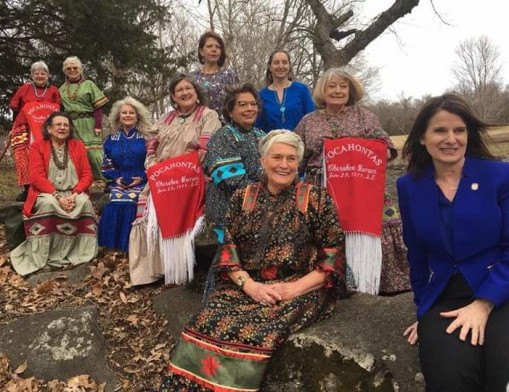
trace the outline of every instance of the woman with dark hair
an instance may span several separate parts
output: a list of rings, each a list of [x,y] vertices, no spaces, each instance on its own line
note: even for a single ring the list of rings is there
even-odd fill
[[[14,121],[12,129],[10,133],[10,141],[13,151],[14,162],[19,186],[24,188],[22,192],[16,198],[17,201],[25,201],[26,199],[29,186],[29,145],[40,138],[42,123],[50,112],[59,110],[61,102],[60,95],[58,88],[49,82],[49,69],[45,62],[39,61],[32,64],[30,68],[30,72],[32,81],[25,84],[17,89],[10,101],[10,107],[13,112]]]
[[[198,150],[201,159],[205,154],[211,137],[221,125],[217,113],[206,106],[207,98],[201,87],[191,76],[184,74],[177,74],[170,83],[169,89],[171,102],[174,109],[163,116],[155,125],[158,134],[148,141],[145,167],[148,168],[167,159]],[[153,222],[154,227],[147,228],[150,216],[155,216],[155,207],[151,201],[150,190],[148,183],[139,196],[137,218],[133,225],[131,232],[129,244],[129,260],[131,281],[132,285],[140,285],[152,283],[160,279],[164,274],[164,266],[168,264],[170,256],[159,245],[161,234],[157,229],[157,218]],[[152,230],[157,232],[156,238],[148,235]]]
[[[227,86],[239,83],[238,78],[234,70],[225,67],[227,57],[224,40],[221,36],[212,31],[208,31],[201,35],[198,45],[198,57],[199,61],[202,65],[200,69],[190,74],[201,84],[207,95],[208,99],[208,106],[219,114],[222,121],[222,109]]]
[[[104,159],[102,169],[103,175],[107,180],[110,188],[109,199],[102,211],[98,229],[99,245],[112,249],[117,249],[124,252],[128,251],[131,226],[136,217],[138,197],[147,182],[144,163],[146,156],[146,141],[151,130],[150,114],[144,105],[132,97],[127,97],[114,103],[109,118],[110,127],[113,132],[104,142]]]
[[[490,125],[477,118],[472,110],[462,98],[451,93],[430,99],[419,112],[403,150],[403,156],[408,159],[407,175],[399,178],[397,182],[404,237],[407,246],[412,288],[417,309],[417,321],[404,332],[410,344],[419,343],[419,354],[427,391],[475,392],[490,391],[505,391],[509,381],[509,340],[507,336],[509,325],[509,164],[497,161],[487,148],[484,133]]]
[[[230,202],[226,222],[226,236],[216,268],[220,273],[218,284],[198,313],[187,323],[173,352],[169,364],[170,376],[162,382],[161,392],[188,391],[259,391],[272,357],[291,334],[331,315],[337,298],[344,292],[344,238],[332,200],[324,189],[300,182],[298,178],[298,168],[304,149],[301,139],[289,130],[275,130],[260,141],[261,164],[266,174],[264,180],[236,190]]]
[[[244,187],[249,183],[259,181],[262,172],[258,150],[258,142],[266,134],[254,126],[256,120],[259,113],[259,99],[256,89],[250,84],[229,88],[226,96],[223,114],[227,122],[225,126],[218,130],[209,143],[208,150],[203,163],[205,173],[213,180],[207,184],[206,197],[206,218],[214,224],[218,242],[223,244],[224,232],[223,227],[230,199],[235,191],[239,188]],[[216,253],[208,278],[205,290],[205,296],[209,293],[213,286],[214,276],[214,265],[220,254]]]
[[[54,266],[75,265],[93,260],[97,252],[96,218],[92,204],[86,193],[93,181],[92,175],[85,148],[82,142],[73,138],[73,125],[69,114],[61,112],[53,112],[43,125],[43,139],[34,143],[30,150],[30,186],[23,210],[27,239],[11,252],[11,261],[14,268],[20,275],[26,275],[41,269],[47,265]]]
[[[289,53],[285,50],[278,49],[271,53],[268,61],[265,80],[265,87],[259,91],[262,107],[261,113],[257,121],[256,126],[268,133],[275,129],[283,129],[294,130],[297,125],[306,114],[313,112],[315,108],[309,88],[304,84],[293,79],[292,72],[292,66]]]

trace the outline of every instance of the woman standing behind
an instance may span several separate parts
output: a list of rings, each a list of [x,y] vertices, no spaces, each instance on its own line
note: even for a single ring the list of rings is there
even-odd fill
[[[101,168],[103,160],[102,122],[103,118],[102,108],[108,101],[102,91],[90,80],[85,79],[83,75],[83,66],[79,58],[75,56],[70,56],[63,63],[63,71],[66,77],[66,82],[59,88],[64,109],[69,114],[73,121],[77,139],[81,140],[85,145],[92,171],[95,180],[103,179]]]
[[[201,158],[205,154],[210,138],[221,125],[217,113],[206,106],[207,99],[199,84],[191,76],[184,74],[179,74],[174,77],[169,86],[171,101],[175,109],[164,115],[155,125],[158,130],[158,135],[149,140],[145,165],[147,169],[151,166],[164,160],[198,150]],[[169,257],[164,251],[160,252],[158,244],[153,244],[149,247],[147,228],[149,214],[154,217],[155,211],[153,203],[146,201],[150,199],[150,190],[147,183],[139,198],[137,219],[133,224],[129,245],[129,254],[130,276],[132,285],[140,285],[152,283],[160,279],[164,274],[163,267]],[[162,240],[159,232],[158,241]]]
[[[146,149],[145,142],[150,130],[150,116],[147,109],[138,101],[131,97],[126,97],[125,99],[115,102],[112,108],[109,118],[110,126],[115,132],[104,141],[104,159],[102,172],[107,181],[111,183],[111,189],[108,203],[104,207],[99,224],[98,236],[100,246],[127,252],[129,245],[129,237],[132,223],[136,217],[138,197],[146,183],[145,165]]]
[[[397,152],[388,134],[381,128],[381,124],[375,114],[357,104],[363,96],[363,89],[359,81],[343,69],[337,68],[331,68],[320,77],[313,93],[313,97],[318,110],[305,116],[294,131],[302,138],[305,145],[305,151],[303,163],[300,168],[305,171],[305,181],[319,185],[323,185],[323,145],[325,139],[335,139],[345,137],[352,137],[378,139],[386,144],[389,160],[397,157]],[[382,248],[382,265],[381,276],[377,276],[379,284],[372,288],[371,293],[391,293],[409,290],[408,271],[405,248],[403,242],[400,215],[387,194],[386,195],[381,236]],[[347,236],[347,266],[349,267],[348,241]],[[349,276],[349,284],[360,284],[352,281],[352,276]]]
[[[212,31],[208,31],[199,38],[198,53],[198,58],[202,66],[199,70],[190,73],[203,87],[208,97],[208,107],[216,111],[220,117],[221,121],[224,122],[222,115],[222,109],[227,86],[239,83],[239,81],[235,71],[224,67],[227,58],[224,41],[221,36]]]
[[[53,103],[59,106],[55,109],[58,110],[61,103],[60,94],[57,88],[49,83],[49,70],[47,65],[43,61],[39,61],[32,64],[30,70],[32,81],[21,86],[10,100],[10,107],[13,112],[14,121],[12,129],[10,133],[10,141],[13,151],[15,167],[19,186],[25,188],[16,198],[17,201],[25,201],[26,199],[29,186],[29,145],[36,140],[35,135],[42,133],[39,129],[32,130],[25,110],[28,103],[43,102]]]
[[[419,354],[427,391],[468,392],[504,392],[509,384],[509,340],[507,335],[509,326],[509,164],[495,161],[484,140],[484,133],[489,125],[477,118],[472,110],[463,99],[452,94],[432,98],[424,105],[417,117],[403,149],[403,156],[408,159],[407,175],[399,178],[397,184],[412,286],[418,321],[404,331],[410,344],[419,343]]]
[[[275,129],[283,129],[294,130],[297,125],[306,114],[314,111],[315,107],[311,95],[309,88],[303,83],[293,80],[292,75],[292,66],[289,54],[286,50],[276,50],[270,55],[267,66],[265,81],[266,86],[259,92],[262,103],[262,108],[260,116],[257,121],[256,126],[268,133]]]
[[[20,275],[27,275],[48,265],[53,266],[75,265],[93,260],[97,252],[96,218],[91,201],[86,193],[93,181],[84,145],[79,140],[73,139],[73,125],[68,113],[52,112],[44,124],[42,139],[34,143],[30,149],[30,188],[23,210],[25,230],[28,238],[11,252],[11,261],[14,268]]]

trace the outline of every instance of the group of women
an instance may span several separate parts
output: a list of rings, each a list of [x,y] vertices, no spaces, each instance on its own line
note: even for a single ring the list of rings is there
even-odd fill
[[[325,187],[324,141],[346,138],[374,139],[382,143],[384,159],[394,159],[397,151],[375,115],[357,104],[364,94],[361,84],[349,73],[339,68],[328,69],[319,79],[312,95],[305,85],[293,79],[289,53],[277,49],[268,59],[266,85],[259,93],[249,84],[239,85],[234,71],[225,67],[226,53],[222,37],[209,31],[199,40],[198,55],[202,67],[192,75],[176,74],[169,87],[173,109],[152,126],[145,106],[129,97],[114,104],[109,118],[113,132],[99,149],[102,111],[106,98],[93,83],[83,78],[81,62],[75,57],[63,62],[67,80],[59,92],[66,111],[51,113],[43,127],[42,138],[31,145],[28,197],[25,206],[27,240],[11,253],[14,269],[25,275],[47,265],[77,264],[94,258],[98,245],[128,251],[132,286],[148,284],[162,279],[172,258],[162,243],[146,169],[189,152],[197,152],[206,177],[205,214],[214,225],[219,247],[209,273],[203,307],[186,325],[172,354],[167,375],[160,391],[259,391],[272,355],[290,334],[331,314],[336,300],[358,284],[348,264],[341,212]],[[460,97],[448,94],[431,99],[419,113],[402,153],[409,160],[408,173],[397,181],[405,248],[398,211],[387,196],[380,215],[382,259],[378,291],[391,293],[409,290],[408,266],[417,309],[417,321],[404,332],[411,344],[419,343],[419,353],[428,391],[504,391],[509,379],[509,340],[504,336],[509,324],[509,165],[494,161],[483,136],[489,125],[481,121]],[[95,176],[107,179],[111,191],[97,230],[95,216],[86,192]],[[44,77],[32,70],[31,94],[38,98],[52,91]],[[13,130],[13,138],[29,128],[19,121]]]

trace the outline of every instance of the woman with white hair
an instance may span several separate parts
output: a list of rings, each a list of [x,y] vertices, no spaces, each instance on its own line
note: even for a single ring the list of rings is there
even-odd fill
[[[27,193],[29,186],[29,147],[32,142],[41,138],[41,128],[42,124],[50,113],[59,109],[61,102],[60,95],[58,89],[49,83],[49,69],[45,62],[41,61],[37,61],[31,65],[30,71],[32,80],[19,88],[10,101],[10,107],[13,112],[14,123],[10,135],[10,140],[13,151],[15,167],[19,186],[24,188],[22,192],[16,198],[17,201],[26,201]],[[37,106],[38,103],[51,103],[55,104],[51,106],[41,105]],[[32,113],[34,108],[38,113]]]
[[[75,137],[83,142],[87,150],[88,157],[95,180],[102,180],[101,166],[103,161],[102,138],[102,127],[103,115],[102,108],[108,101],[103,92],[98,88],[94,82],[84,77],[83,73],[84,69],[81,61],[77,56],[72,56],[65,59],[63,63],[63,71],[66,77],[66,82],[59,88],[64,109],[72,117],[75,128]]]
[[[231,390],[254,391],[260,388],[272,356],[291,334],[331,315],[336,301],[344,289],[344,237],[331,199],[323,188],[300,182],[298,178],[298,167],[303,155],[303,145],[300,137],[287,130],[274,130],[261,140],[259,147],[265,177],[263,181],[237,190],[231,199],[225,225],[225,239],[216,268],[220,273],[221,279],[207,299],[202,308],[187,324],[171,357],[169,367],[171,374],[163,383],[160,391],[222,391]]]
[[[134,98],[129,96],[114,103],[109,116],[110,127],[113,133],[104,141],[104,159],[102,169],[103,175],[106,179],[110,188],[109,200],[104,207],[98,229],[98,235],[99,245],[112,249],[117,249],[127,253],[129,246],[129,238],[132,223],[136,217],[138,198],[147,181],[144,164],[146,156],[146,143],[151,129],[150,115],[146,107]]]
[[[397,157],[397,152],[391,139],[383,129],[376,115],[358,104],[364,94],[362,85],[357,79],[343,68],[329,68],[319,79],[313,93],[313,98],[318,110],[305,116],[294,130],[303,140],[305,147],[304,161],[301,167],[307,182],[324,185],[324,141],[329,139],[356,138],[377,140],[384,143],[388,161]],[[356,211],[361,209],[367,211],[373,204],[373,188],[368,185],[369,192],[357,193],[353,205],[348,205],[346,199],[335,196],[337,205],[343,206],[343,228],[346,232],[347,262],[349,277],[348,282],[350,286],[371,294],[401,292],[410,290],[408,265],[406,261],[406,252],[402,237],[402,228],[399,213],[388,194],[380,195],[380,210],[365,212],[369,219],[376,219],[375,224],[382,227],[381,240],[372,249],[367,246],[356,243],[354,237],[350,242],[350,233],[345,222],[347,213],[354,211],[355,216],[360,216]],[[359,231],[357,220],[351,234],[355,237]],[[359,176],[366,176],[362,173],[354,173]],[[344,162],[356,167],[352,162]],[[349,182],[348,187],[355,185]],[[344,171],[341,175],[348,175]]]

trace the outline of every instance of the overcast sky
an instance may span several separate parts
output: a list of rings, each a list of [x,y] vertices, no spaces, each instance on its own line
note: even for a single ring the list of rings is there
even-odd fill
[[[387,98],[395,101],[402,92],[406,96],[418,98],[425,94],[440,94],[455,84],[451,70],[456,59],[455,50],[459,43],[471,37],[488,36],[499,49],[503,63],[504,82],[509,84],[509,0],[433,0],[439,14],[450,24],[445,26],[435,14],[429,0],[422,0],[412,13],[399,20],[395,25],[396,36],[390,32],[386,32],[370,44],[365,51],[366,58],[371,65],[379,67],[381,87],[377,98]],[[376,15],[392,4],[394,0],[367,0],[364,7],[366,14]]]

